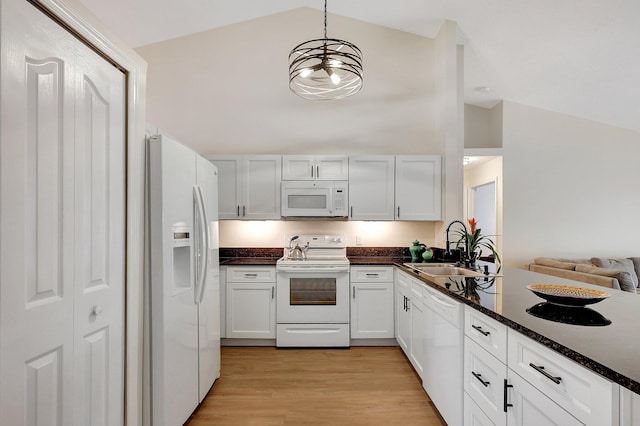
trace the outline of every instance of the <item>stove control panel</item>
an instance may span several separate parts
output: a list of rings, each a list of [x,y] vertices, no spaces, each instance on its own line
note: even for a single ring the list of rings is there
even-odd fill
[[[311,248],[346,248],[346,243],[344,235],[309,234],[295,234],[293,235],[288,235],[285,239],[285,247],[293,246],[297,243],[303,246],[307,245]]]

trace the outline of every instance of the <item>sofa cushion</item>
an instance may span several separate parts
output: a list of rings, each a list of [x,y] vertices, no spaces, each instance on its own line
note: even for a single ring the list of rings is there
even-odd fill
[[[639,280],[639,287],[640,285],[640,257],[630,257],[629,260],[631,260],[633,263],[636,274]]]
[[[549,258],[545,257],[538,257],[534,259],[534,264],[545,266],[568,270],[575,270],[576,265],[585,263],[589,264],[591,262],[587,259],[579,259],[575,260],[569,259]]]
[[[638,287],[638,276],[634,267],[634,263],[631,259],[621,258],[604,258],[594,257],[590,259],[594,265],[602,268],[611,269],[628,272],[631,277],[633,287],[636,288]],[[623,283],[621,282],[621,287],[623,287]]]
[[[636,287],[630,272],[629,271],[619,270],[597,267],[586,265],[578,265],[576,268],[576,272],[580,272],[610,277],[617,279],[620,286],[621,290],[633,293],[636,293]]]

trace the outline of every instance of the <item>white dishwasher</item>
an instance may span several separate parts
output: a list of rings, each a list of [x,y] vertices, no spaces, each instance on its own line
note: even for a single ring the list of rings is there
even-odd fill
[[[462,425],[463,413],[463,378],[461,365],[463,365],[463,305],[455,300],[432,288],[425,286],[423,290],[423,299],[425,306],[424,318],[425,324],[425,346],[423,380],[423,387],[448,425]]]

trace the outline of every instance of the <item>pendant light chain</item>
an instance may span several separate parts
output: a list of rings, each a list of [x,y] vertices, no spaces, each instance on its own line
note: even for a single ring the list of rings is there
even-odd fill
[[[325,0],[324,3],[324,39],[327,39],[327,0]]]

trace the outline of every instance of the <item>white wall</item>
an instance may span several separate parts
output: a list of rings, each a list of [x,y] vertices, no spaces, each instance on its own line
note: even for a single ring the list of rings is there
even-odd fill
[[[330,14],[328,18],[328,36],[345,39],[356,44],[363,51],[364,85],[359,94],[337,101],[311,101],[300,98],[290,92],[288,85],[288,55],[292,48],[303,41],[322,37],[323,11],[308,8],[302,8],[138,48],[138,52],[149,63],[148,84],[148,119],[202,154],[326,154],[444,154],[444,142],[435,138],[437,126],[434,72],[434,40]]]
[[[505,263],[521,267],[537,256],[585,257],[598,256],[640,256],[640,227],[637,222],[640,217],[640,133],[622,129],[570,116],[534,108],[506,101],[503,106],[504,215],[503,244]]]
[[[330,14],[328,18],[328,36],[348,40],[362,48],[364,65],[364,86],[358,94],[339,101],[315,102],[302,99],[291,93],[288,87],[288,53],[298,43],[322,36],[323,14],[318,9],[302,8],[139,48],[138,52],[148,63],[148,120],[202,154],[444,154],[448,140],[457,138],[457,54],[455,42],[456,24],[448,22],[435,40]],[[281,247],[286,234],[308,232],[345,233],[349,246],[355,246],[355,235],[361,235],[364,246],[408,246],[414,238],[433,246],[435,242],[434,222],[268,222],[222,221],[220,227],[221,245],[227,247]],[[453,186],[446,199],[452,200],[457,209],[461,206],[462,170],[458,160],[459,169],[448,168],[453,177],[459,175],[458,184]]]

